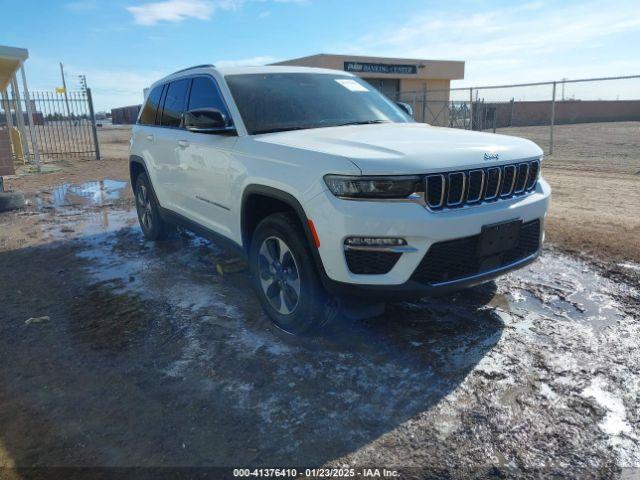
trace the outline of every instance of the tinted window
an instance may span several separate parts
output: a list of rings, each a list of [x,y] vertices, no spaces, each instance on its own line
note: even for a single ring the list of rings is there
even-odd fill
[[[226,114],[226,108],[216,85],[211,78],[204,77],[195,77],[193,81],[191,90],[188,110],[200,108],[215,108]]]
[[[403,123],[413,121],[403,111],[369,84],[356,77],[309,73],[276,73],[274,74],[255,74],[229,75],[225,77],[243,120],[250,134],[255,134],[286,130],[327,127],[349,124],[394,122]]]
[[[171,82],[168,87],[164,104],[162,116],[162,126],[179,127],[181,122],[181,116],[185,108],[188,89],[191,79],[184,79],[172,82]]]
[[[154,88],[148,95],[148,97],[140,116],[139,123],[145,125],[155,125],[156,114],[159,106],[163,85],[159,85]]]

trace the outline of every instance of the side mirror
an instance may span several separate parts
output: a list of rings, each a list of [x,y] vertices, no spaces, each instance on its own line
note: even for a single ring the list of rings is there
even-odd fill
[[[183,124],[186,129],[192,132],[199,133],[220,133],[235,130],[227,118],[226,115],[219,110],[214,108],[201,108],[187,111],[183,114]]]
[[[397,106],[401,108],[405,113],[412,117],[413,117],[414,112],[412,107],[410,104],[403,102],[396,102]]]

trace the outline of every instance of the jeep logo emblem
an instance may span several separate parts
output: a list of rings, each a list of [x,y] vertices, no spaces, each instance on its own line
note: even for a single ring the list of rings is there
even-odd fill
[[[496,161],[499,160],[499,154],[495,153],[491,154],[489,153],[485,153],[484,155],[484,159],[485,161],[496,160]]]

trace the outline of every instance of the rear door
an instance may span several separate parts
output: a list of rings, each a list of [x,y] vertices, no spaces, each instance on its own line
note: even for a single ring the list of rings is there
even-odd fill
[[[161,165],[163,161],[164,152],[159,148],[157,142],[162,134],[160,126],[161,108],[165,85],[158,85],[152,89],[148,95],[139,117],[136,125],[132,130],[132,154],[141,156],[144,160],[153,186],[161,205],[168,206],[168,198],[164,191],[161,179],[162,175]]]
[[[186,173],[180,163],[181,148],[178,143],[183,138],[182,116],[186,106],[191,79],[185,78],[168,82],[164,92],[159,133],[155,137],[155,147],[158,152],[156,156],[156,163],[158,167],[158,175],[160,184],[168,199],[168,207],[177,212],[184,214],[187,210],[186,200],[184,196]]]
[[[238,136],[226,134],[198,133],[180,129],[179,153],[180,167],[185,179],[182,195],[190,217],[198,223],[226,236],[231,236],[232,214],[231,210],[232,204],[230,197],[232,179],[229,169],[232,151]],[[193,78],[187,110],[203,108],[216,108],[230,119],[230,114],[215,80],[211,76],[204,75]]]

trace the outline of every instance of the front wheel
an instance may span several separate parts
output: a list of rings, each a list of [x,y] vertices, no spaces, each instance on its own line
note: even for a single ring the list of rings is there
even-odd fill
[[[287,333],[296,334],[308,332],[322,326],[335,316],[335,310],[318,277],[310,249],[303,232],[296,217],[287,213],[277,213],[269,216],[260,222],[253,235],[250,252],[250,263],[254,284],[260,301],[267,314],[276,326]]]

